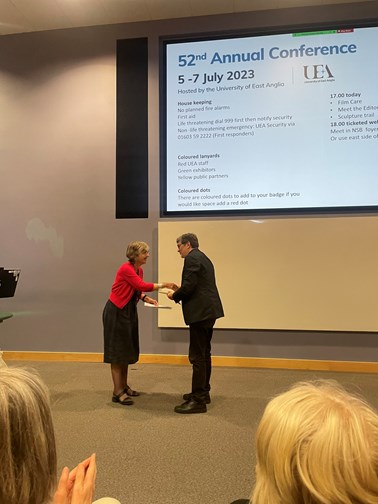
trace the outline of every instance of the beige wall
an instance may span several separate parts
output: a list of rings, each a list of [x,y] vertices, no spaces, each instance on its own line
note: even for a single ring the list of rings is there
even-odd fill
[[[117,268],[124,258],[125,245],[130,240],[141,239],[151,243],[152,255],[145,271],[146,280],[157,280],[157,229],[159,218],[158,79],[158,40],[160,35],[279,25],[378,16],[377,1],[366,4],[251,13],[247,15],[224,16],[172,21],[65,30],[0,37],[0,213],[0,266],[22,268],[15,298],[0,300],[0,310],[14,312],[16,316],[0,325],[0,347],[5,350],[74,351],[100,352],[102,348],[101,313]],[[148,220],[114,220],[115,176],[115,50],[117,38],[149,37],[149,146],[150,212]],[[214,339],[214,355],[355,360],[376,360],[378,353],[375,334],[286,332],[218,330]],[[187,350],[187,332],[183,329],[158,329],[156,311],[140,309],[142,353],[185,354]],[[181,231],[186,231],[184,220]]]
[[[201,237],[200,248],[205,250],[215,265],[217,283],[226,317],[217,320],[216,328],[241,329],[343,331],[378,331],[377,307],[378,303],[377,279],[378,275],[378,216],[342,216],[250,219],[186,222],[187,228]],[[182,261],[173,246],[167,248],[167,244],[174,244],[176,239],[182,232],[182,221],[161,221],[158,226],[159,275],[166,279],[171,273],[180,284]],[[164,294],[160,294],[160,302],[169,308],[158,310],[159,327],[184,327],[180,305],[169,302]],[[239,282],[234,276],[238,271]]]

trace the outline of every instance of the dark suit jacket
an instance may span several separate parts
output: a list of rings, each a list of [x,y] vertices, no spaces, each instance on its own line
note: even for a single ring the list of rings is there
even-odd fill
[[[172,295],[174,302],[181,301],[184,319],[186,324],[189,325],[193,323],[211,319],[216,319],[224,316],[222,305],[216,285],[214,266],[208,257],[197,248],[191,250],[184,260],[184,265],[182,275],[181,287]]]

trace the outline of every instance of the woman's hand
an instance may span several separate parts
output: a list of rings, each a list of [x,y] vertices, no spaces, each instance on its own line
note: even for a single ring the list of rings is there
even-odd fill
[[[158,301],[153,298],[147,296],[144,298],[144,302],[149,303],[147,304],[151,304],[155,306],[158,306]]]
[[[78,466],[71,471],[66,467],[63,469],[53,501],[53,504],[92,504],[95,486],[96,472],[97,472],[96,463],[96,456],[94,453],[92,456],[78,464]]]
[[[164,287],[172,290],[175,291],[179,288],[177,284],[173,283],[163,283],[163,285]]]
[[[92,504],[95,487],[95,483],[97,470],[96,463],[96,456],[94,453],[89,460],[89,464],[87,464],[87,460],[80,463],[70,474],[70,479],[73,472],[75,471],[75,478],[73,483],[71,504]]]
[[[69,495],[70,493],[68,489],[69,487],[69,471],[68,467],[64,467],[59,480],[56,492],[55,492],[53,500],[53,504],[69,504],[70,502]]]

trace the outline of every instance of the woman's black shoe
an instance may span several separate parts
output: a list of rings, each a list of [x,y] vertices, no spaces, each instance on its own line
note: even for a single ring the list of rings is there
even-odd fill
[[[140,394],[139,392],[132,389],[127,385],[125,389],[124,388],[124,392],[129,396],[132,396],[137,397],[135,396],[140,396]]]
[[[113,393],[112,400],[112,402],[121,404],[122,405],[133,405],[134,401],[128,396],[126,395],[125,391],[123,391],[119,394],[118,395]],[[125,398],[121,400],[122,395],[123,396],[125,396]]]

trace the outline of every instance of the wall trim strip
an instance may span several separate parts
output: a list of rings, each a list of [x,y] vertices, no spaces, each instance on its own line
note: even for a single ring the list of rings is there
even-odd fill
[[[340,361],[316,360],[292,359],[268,358],[242,357],[213,356],[212,359],[213,366],[276,369],[304,370],[342,372],[378,373],[378,362]],[[3,358],[6,362],[15,360],[22,361],[92,362],[102,362],[103,358],[103,353],[69,352],[41,352],[3,351]],[[189,365],[188,358],[183,355],[149,354],[142,354],[138,363],[147,364],[162,364]]]

